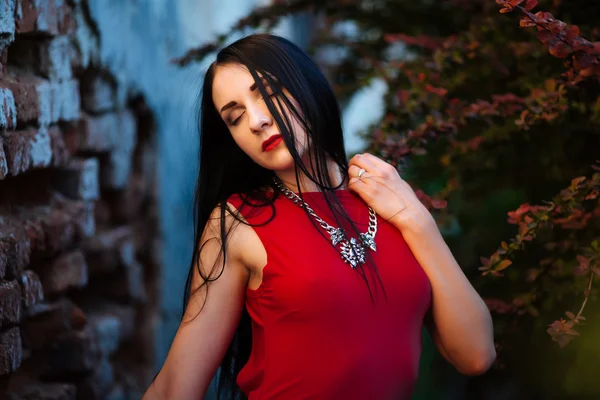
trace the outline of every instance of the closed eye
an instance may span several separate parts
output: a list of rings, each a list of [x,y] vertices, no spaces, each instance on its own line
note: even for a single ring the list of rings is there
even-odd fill
[[[229,125],[232,126],[236,126],[239,122],[244,113],[241,113],[239,117],[234,120],[229,122]]]

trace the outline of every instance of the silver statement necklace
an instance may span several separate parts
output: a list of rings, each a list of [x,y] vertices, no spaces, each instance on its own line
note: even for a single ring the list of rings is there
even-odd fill
[[[375,236],[377,231],[377,219],[375,211],[369,206],[369,224],[367,232],[359,234],[359,240],[353,237],[348,240],[344,230],[340,228],[336,228],[330,225],[318,216],[311,207],[298,196],[279,181],[278,179],[274,178],[275,184],[286,197],[305,209],[330,236],[332,244],[337,248],[345,262],[351,265],[353,270],[360,265],[365,263],[365,254],[366,248],[376,252]]]

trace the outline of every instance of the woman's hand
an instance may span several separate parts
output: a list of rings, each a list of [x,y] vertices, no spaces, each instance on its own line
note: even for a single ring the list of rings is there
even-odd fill
[[[349,163],[349,189],[359,195],[379,216],[392,224],[401,231],[410,230],[417,232],[422,232],[436,226],[433,217],[417,197],[415,193],[408,183],[401,178],[393,166],[373,155],[366,153],[354,156]]]

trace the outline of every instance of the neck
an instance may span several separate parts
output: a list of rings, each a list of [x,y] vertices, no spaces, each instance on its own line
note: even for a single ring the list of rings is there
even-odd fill
[[[341,188],[347,187],[347,182],[345,182],[345,176],[343,175],[334,161],[328,158],[327,163],[327,172],[331,181],[334,186],[339,186],[342,182],[344,183]],[[288,188],[294,192],[298,192],[299,190],[296,180],[294,167],[289,170],[277,171],[276,175],[281,182]],[[300,188],[302,192],[313,192],[320,191],[319,186],[315,183],[303,172],[299,170],[299,178]],[[314,177],[314,169],[310,162],[304,164],[311,168],[309,170]]]

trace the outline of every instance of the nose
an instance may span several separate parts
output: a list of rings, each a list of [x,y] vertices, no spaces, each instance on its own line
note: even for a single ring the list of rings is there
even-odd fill
[[[268,127],[272,125],[272,118],[270,114],[267,109],[263,109],[259,106],[256,106],[251,109],[246,109],[249,117],[249,126],[252,132],[257,134],[261,132]]]

